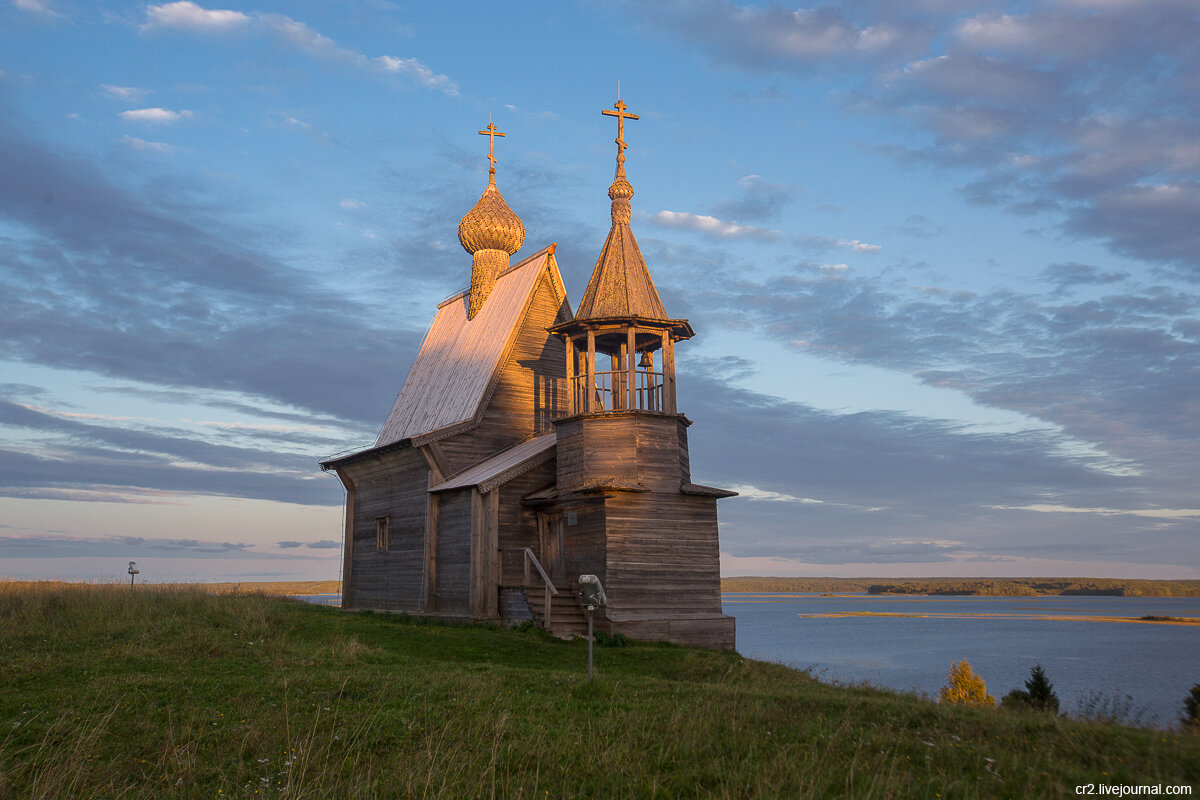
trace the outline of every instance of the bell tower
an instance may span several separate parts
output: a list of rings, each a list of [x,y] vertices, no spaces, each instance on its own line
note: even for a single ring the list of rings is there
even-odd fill
[[[669,317],[630,226],[633,189],[625,174],[624,121],[638,119],[620,99],[612,108],[601,112],[618,120],[616,176],[608,191],[611,202],[611,228],[574,319],[549,329],[565,341],[568,405],[566,421],[574,420],[576,424],[559,425],[559,486],[564,489],[583,489],[602,486],[634,488],[691,481],[687,465],[686,418],[677,411],[675,369],[675,344],[695,335],[687,320]],[[663,469],[663,447],[681,453],[670,468]],[[583,447],[588,456],[578,461],[569,455],[577,447]],[[657,455],[645,451],[649,446]]]

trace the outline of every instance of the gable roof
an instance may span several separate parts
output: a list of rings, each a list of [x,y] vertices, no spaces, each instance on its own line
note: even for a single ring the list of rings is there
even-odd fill
[[[482,493],[488,491],[547,461],[555,455],[556,433],[549,433],[529,439],[514,446],[429,488],[429,492],[435,492],[477,486]]]
[[[402,388],[372,449],[418,437],[425,437],[448,428],[469,427],[478,421],[519,331],[541,276],[548,273],[553,288],[563,304],[567,300],[554,257],[555,245],[551,245],[501,273],[486,302],[473,319],[467,319],[468,291],[464,290],[441,303]]]

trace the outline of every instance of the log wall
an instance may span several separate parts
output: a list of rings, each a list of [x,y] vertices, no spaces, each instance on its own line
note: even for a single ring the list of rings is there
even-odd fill
[[[498,531],[501,569],[499,583],[503,586],[520,586],[523,581],[524,558],[520,548],[529,547],[541,559],[536,509],[522,505],[521,499],[526,495],[552,484],[555,477],[555,462],[552,460],[541,465],[497,488],[499,493],[498,514]]]
[[[472,497],[475,493],[472,488],[442,493],[438,497],[438,526],[436,540],[436,567],[433,611],[466,614],[469,610],[471,574],[470,551],[472,528]]]
[[[354,489],[350,545],[347,549],[349,590],[343,599],[344,607],[419,610],[423,603],[421,590],[424,568],[424,533],[426,506],[425,489],[429,477],[426,462],[414,448],[402,448],[356,461],[341,468],[353,483]],[[376,545],[376,520],[380,517],[388,517],[389,539],[387,552],[378,552]]]

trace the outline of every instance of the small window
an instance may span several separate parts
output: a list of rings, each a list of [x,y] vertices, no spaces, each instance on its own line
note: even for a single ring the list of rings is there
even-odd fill
[[[376,546],[377,552],[388,552],[389,517],[380,517],[375,519],[376,525]]]

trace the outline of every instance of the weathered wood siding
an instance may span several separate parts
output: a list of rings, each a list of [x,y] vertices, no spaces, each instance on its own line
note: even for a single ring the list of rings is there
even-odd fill
[[[716,501],[712,498],[664,492],[639,493],[621,492],[605,502],[607,533],[606,553],[609,603],[613,611],[636,614],[666,611],[687,612],[721,612],[720,577]]]
[[[555,475],[555,464],[552,459],[499,487],[498,532],[501,561],[500,585],[505,586],[518,586],[522,584],[524,559],[521,548],[528,547],[540,557],[536,509],[521,504],[522,497],[553,483]]]
[[[353,462],[342,468],[355,485],[351,545],[348,549],[350,588],[343,600],[345,607],[419,610],[423,600],[421,590],[424,566],[425,489],[428,478],[428,466],[414,448],[403,448]],[[380,517],[389,517],[389,542],[387,552],[379,552],[376,547],[376,520]]]
[[[667,491],[678,489],[685,474],[690,481],[690,471],[687,465],[687,436],[684,421],[673,415],[657,415],[632,412],[586,416],[558,423],[558,484],[561,491],[573,491],[598,485],[636,487]]]
[[[471,577],[470,551],[472,514],[472,488],[439,494],[438,502],[436,549],[436,565],[434,599],[435,610],[439,612],[467,613],[469,609],[470,585]]]
[[[576,582],[581,574],[596,574],[607,589],[607,579],[605,521],[605,504],[601,496],[589,501],[581,501],[565,505],[559,510],[565,519],[565,570],[570,581]]]
[[[449,474],[458,472],[532,435],[551,432],[551,420],[565,414],[566,404],[565,368],[565,344],[547,333],[546,328],[564,319],[567,312],[565,302],[559,300],[548,275],[543,274],[530,302],[530,306],[515,337],[512,349],[503,365],[495,388],[485,407],[479,426],[471,431],[443,439],[439,443]]]

